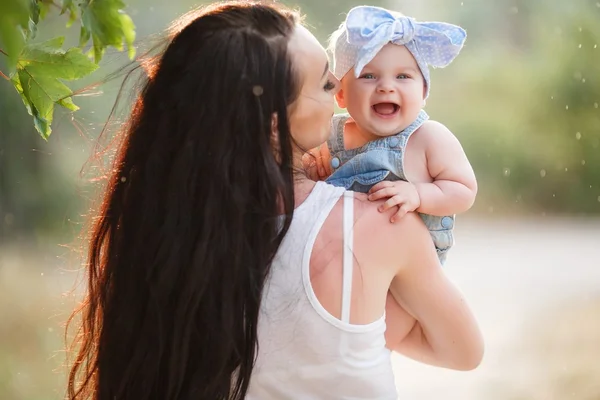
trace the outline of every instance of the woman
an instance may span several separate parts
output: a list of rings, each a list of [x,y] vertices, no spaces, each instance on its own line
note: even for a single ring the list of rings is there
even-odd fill
[[[309,180],[301,171],[303,151],[326,141],[338,82],[329,74],[326,53],[313,36],[299,24],[296,14],[275,6],[246,3],[223,3],[200,10],[175,25],[179,30],[159,59],[141,93],[127,124],[90,243],[88,291],[82,314],[81,347],[69,378],[69,399],[188,399],[395,398],[389,348],[422,361],[459,370],[474,368],[482,357],[482,343],[477,326],[459,293],[442,274],[428,232],[416,215],[409,215],[396,225],[372,203],[357,194],[355,201],[338,188]]]

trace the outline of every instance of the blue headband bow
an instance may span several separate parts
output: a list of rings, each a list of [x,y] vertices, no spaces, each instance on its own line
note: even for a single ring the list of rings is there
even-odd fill
[[[360,47],[355,66],[355,72],[357,77],[362,70],[388,42],[400,45],[406,45],[413,55],[422,70],[428,65],[435,67],[445,67],[457,56],[462,48],[466,38],[466,31],[458,26],[441,22],[418,22],[411,18],[403,16],[396,16],[383,8],[366,6],[359,6],[350,10],[345,23],[348,43]],[[429,74],[422,71],[427,78]]]

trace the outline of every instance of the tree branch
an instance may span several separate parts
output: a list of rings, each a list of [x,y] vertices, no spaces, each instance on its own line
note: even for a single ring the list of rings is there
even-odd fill
[[[6,56],[8,57],[8,55],[5,51],[0,48],[0,53],[1,53]]]
[[[4,78],[5,80],[10,81],[10,78],[1,71],[0,72],[0,77]]]

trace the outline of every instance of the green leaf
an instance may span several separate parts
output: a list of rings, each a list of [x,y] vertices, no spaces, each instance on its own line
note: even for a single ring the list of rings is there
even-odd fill
[[[23,91],[23,96],[28,100],[32,110],[36,111],[33,116],[38,115],[50,124],[53,117],[54,103],[71,95],[71,90],[63,83],[55,79],[39,73],[39,71],[19,70],[18,75]],[[48,136],[50,132],[39,132]]]
[[[60,14],[62,15],[68,12],[69,14],[69,19],[67,23],[67,27],[69,27],[74,23],[77,18],[77,9],[75,4],[73,0],[63,0],[62,5],[61,12]]]
[[[126,44],[128,48],[128,55],[131,60],[135,57],[135,49],[133,45],[135,38],[135,26],[132,19],[126,14],[120,14],[121,23],[123,28],[124,39]]]
[[[50,9],[51,2],[46,1],[42,0],[29,0],[30,4],[30,12],[27,35],[27,41],[36,37],[37,31],[37,26],[41,20],[43,20],[47,15]]]
[[[39,2],[36,0],[30,0],[30,8],[31,12],[29,17],[32,22],[37,25],[39,23],[41,10]]]
[[[50,10],[50,6],[52,5],[52,1],[46,0],[29,0],[30,4],[30,11],[31,9],[30,19],[37,25],[41,19],[42,21],[47,15]]]
[[[41,0],[39,1],[40,11],[40,19],[45,19],[49,12],[52,5],[52,1],[46,0]]]
[[[73,9],[71,8],[75,7],[74,2],[73,0],[63,0],[62,3],[61,14],[63,14],[67,11]]]
[[[79,48],[72,48],[65,52],[62,48],[64,37],[58,37],[41,43],[26,45],[17,63],[17,74],[12,78],[15,88],[21,95],[23,101],[29,112],[33,117],[35,126],[44,139],[48,138],[51,132],[51,126],[55,103],[72,111],[79,109],[72,101],[72,90],[62,82],[79,79],[96,70],[98,66],[87,58]]]
[[[30,115],[32,115],[34,120],[34,125],[36,129],[41,135],[43,139],[47,140],[51,132],[49,124],[45,119],[40,116],[38,110],[33,106],[28,97],[25,96],[19,77],[19,74],[15,74],[11,79],[17,91],[21,96],[23,102]]]
[[[89,31],[83,26],[81,26],[80,31],[80,33],[79,46],[83,48],[89,40],[91,37],[91,35]]]
[[[64,41],[64,37],[58,37],[41,43],[27,45],[23,51],[18,63],[18,68],[33,68],[38,69],[43,68],[42,73],[57,78],[67,80],[75,80],[87,76],[99,67],[86,57],[79,48],[72,48],[65,52],[61,47]]]
[[[135,27],[131,18],[122,10],[126,7],[122,0],[84,0],[81,5],[82,13],[81,17],[82,23],[82,27],[80,37],[80,45],[83,46],[88,42],[91,36],[94,56],[96,62],[100,61],[107,47],[111,46],[119,50],[123,50],[124,42],[128,48],[128,54],[131,59],[135,56],[135,50],[132,45],[135,39]]]
[[[30,44],[28,45],[28,49],[41,49],[46,51],[59,52],[65,52],[62,50],[62,46],[64,43],[65,38],[62,36],[58,36],[40,43]]]
[[[30,114],[32,113],[31,108],[31,106],[29,102],[23,95],[23,90],[19,79],[18,74],[14,74],[11,78],[11,80],[15,88],[19,94],[20,94],[25,106]]]
[[[2,5],[0,9],[0,47],[8,57],[8,65],[9,69],[14,68],[18,57],[25,43],[25,37],[24,32],[28,30],[29,16],[29,0],[2,0]]]
[[[79,107],[73,103],[72,97],[68,97],[58,101],[57,100],[57,104],[72,111],[76,111],[79,110]]]
[[[28,24],[28,30],[26,33],[26,40],[30,40],[35,38],[37,34],[37,24],[31,19],[29,19]]]

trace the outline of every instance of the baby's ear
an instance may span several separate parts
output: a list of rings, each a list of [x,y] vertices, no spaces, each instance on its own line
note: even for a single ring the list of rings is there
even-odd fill
[[[337,103],[340,108],[346,108],[346,103],[343,89],[340,89],[336,94],[335,96],[336,100]]]

